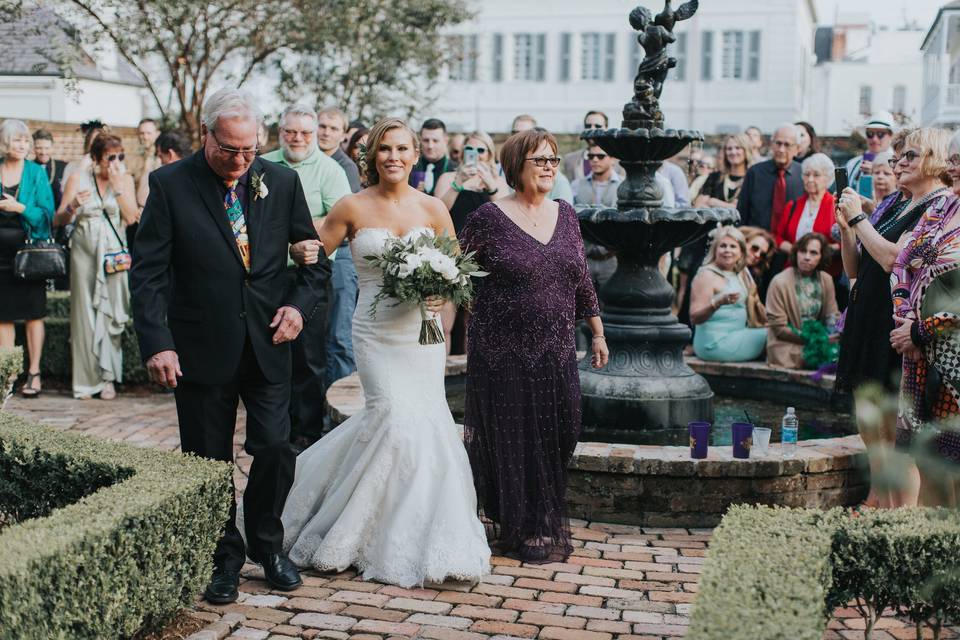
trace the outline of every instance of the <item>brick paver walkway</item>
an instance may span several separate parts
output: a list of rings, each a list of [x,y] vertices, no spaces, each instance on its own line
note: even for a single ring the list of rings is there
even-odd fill
[[[648,528],[576,521],[573,528],[575,551],[566,563],[530,565],[495,556],[493,572],[477,584],[449,582],[410,590],[359,580],[352,570],[335,575],[304,572],[304,586],[292,593],[272,592],[255,564],[244,567],[240,601],[230,606],[213,606],[199,600],[192,614],[210,624],[192,640],[230,638],[263,639],[307,638],[373,640],[420,638],[440,640],[473,640],[531,638],[546,640],[661,640],[685,635],[711,530]],[[173,396],[140,391],[124,393],[116,401],[75,401],[66,394],[47,392],[38,400],[11,399],[6,410],[57,428],[136,445],[176,450],[179,445]],[[831,623],[824,640],[863,638],[863,622],[854,609],[840,609]],[[877,640],[913,640],[913,628],[890,616],[881,620],[873,637]],[[242,491],[251,459],[242,451],[243,415],[241,410],[236,440],[239,468],[235,480]],[[957,632],[946,632],[944,638],[957,638]]]

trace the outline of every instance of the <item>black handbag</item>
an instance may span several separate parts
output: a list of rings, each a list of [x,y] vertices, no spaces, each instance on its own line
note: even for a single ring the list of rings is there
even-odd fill
[[[13,265],[14,276],[18,279],[26,281],[43,281],[64,276],[67,271],[66,254],[62,246],[51,239],[45,240],[37,240],[29,241],[15,255]]]
[[[52,237],[45,240],[29,240],[29,229],[27,229],[28,239],[23,247],[15,254],[13,264],[13,272],[16,279],[27,281],[44,281],[48,279],[64,276],[67,271],[66,255],[62,247],[54,241]],[[16,194],[19,196],[19,187]],[[52,219],[49,224],[52,228]]]

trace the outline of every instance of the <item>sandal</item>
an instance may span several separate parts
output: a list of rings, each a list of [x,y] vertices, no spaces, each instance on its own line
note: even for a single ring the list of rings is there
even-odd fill
[[[27,398],[37,398],[42,392],[42,386],[39,388],[33,388],[33,380],[40,380],[40,373],[28,373],[26,380],[20,391],[22,397]]]
[[[100,399],[109,401],[115,399],[117,395],[113,382],[110,382],[105,384],[100,393]]]

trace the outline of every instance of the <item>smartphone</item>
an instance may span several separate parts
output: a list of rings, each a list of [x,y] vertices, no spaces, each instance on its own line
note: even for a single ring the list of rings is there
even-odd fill
[[[836,193],[839,195],[849,186],[847,169],[844,167],[835,168],[835,179]]]
[[[858,184],[858,193],[863,196],[869,199],[873,199],[873,179],[872,175],[862,175]]]
[[[469,165],[474,166],[478,164],[478,158],[479,154],[477,150],[472,148],[465,148],[463,152],[463,160],[465,165]]]

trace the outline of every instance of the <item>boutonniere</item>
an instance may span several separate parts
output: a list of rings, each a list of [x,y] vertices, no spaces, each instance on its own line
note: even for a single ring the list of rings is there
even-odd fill
[[[260,199],[264,199],[269,195],[269,191],[263,177],[263,173],[259,174],[253,174],[251,178],[251,184],[254,200]]]

